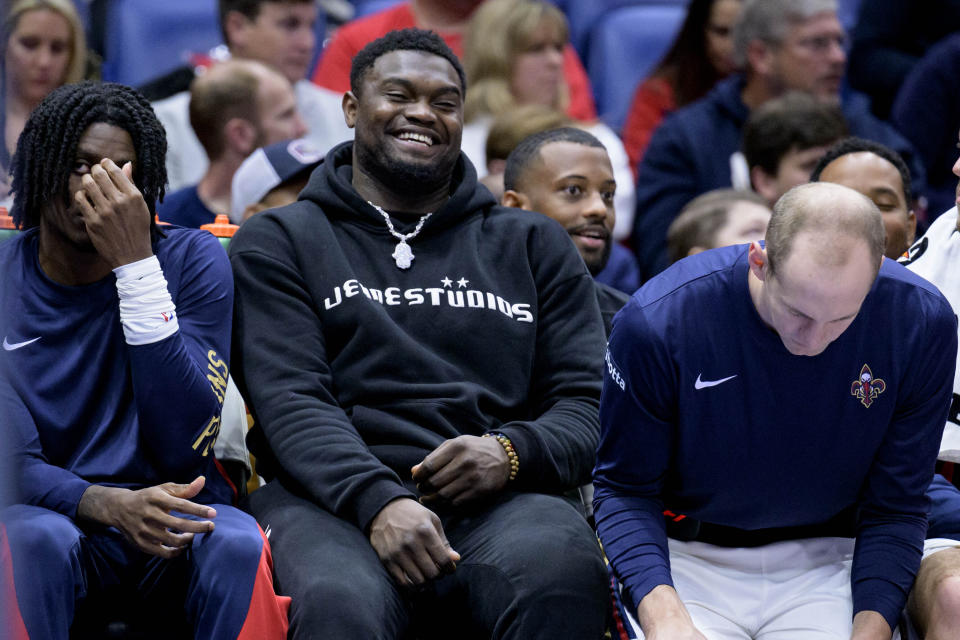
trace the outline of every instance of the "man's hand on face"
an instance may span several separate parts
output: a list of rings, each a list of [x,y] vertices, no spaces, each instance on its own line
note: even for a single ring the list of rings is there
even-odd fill
[[[109,158],[105,158],[98,164],[92,166],[89,173],[82,178],[82,187],[74,196],[81,210],[89,238],[102,258],[113,268],[141,260],[152,255],[150,232],[150,212],[141,194],[132,181],[132,163],[126,163],[122,170]]]
[[[214,523],[209,520],[193,520],[172,515],[171,511],[212,520],[217,512],[211,507],[189,501],[204,487],[205,480],[202,475],[189,484],[167,483],[138,490],[92,485],[84,492],[78,507],[78,517],[115,527],[121,531],[129,542],[144,552],[164,558],[172,558],[179,555],[190,546],[195,534],[214,531]]]
[[[410,498],[399,498],[388,503],[374,518],[370,526],[369,537],[371,544],[388,571],[397,583],[406,587],[417,587],[444,574],[453,573],[461,556],[452,549],[446,538],[440,521],[436,514]]]
[[[505,487],[510,475],[510,461],[504,448],[495,438],[464,435],[444,442],[412,469],[412,476],[422,494],[421,501],[425,504],[447,504],[455,506],[498,492]]]

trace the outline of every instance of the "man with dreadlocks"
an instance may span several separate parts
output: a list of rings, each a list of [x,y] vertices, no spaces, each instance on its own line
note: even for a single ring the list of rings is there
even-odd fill
[[[14,393],[0,398],[0,415],[12,422],[19,473],[20,497],[5,515],[19,615],[30,638],[67,638],[74,615],[85,599],[118,586],[146,595],[158,627],[171,618],[170,611],[184,611],[196,638],[285,638],[288,600],[274,596],[268,543],[252,518],[229,504],[234,496],[213,455],[227,375],[233,286],[228,260],[212,234],[179,228],[161,231],[153,223],[155,202],[163,196],[165,136],[151,108],[142,95],[120,84],[67,85],[51,93],[30,115],[13,159],[14,219],[24,233],[0,246],[0,266],[7,284],[0,296],[1,367],[9,372]]]

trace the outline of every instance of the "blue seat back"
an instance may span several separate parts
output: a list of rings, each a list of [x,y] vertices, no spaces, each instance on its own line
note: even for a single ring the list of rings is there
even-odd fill
[[[591,32],[586,65],[595,96],[598,114],[615,131],[621,131],[636,88],[662,58],[674,40],[686,16],[686,4],[667,1],[659,4],[651,3],[618,8],[599,20]]]
[[[190,53],[203,53],[223,42],[219,26],[217,0],[114,0],[109,7],[105,37],[105,58],[103,66],[103,79],[133,86],[138,86],[187,63]]]
[[[351,0],[354,7],[354,19],[375,13],[393,6],[404,0]]]
[[[619,9],[632,6],[647,5],[678,5],[685,8],[690,0],[565,0],[557,3],[566,13],[570,29],[570,39],[582,59],[586,60],[589,55],[589,48],[592,41],[592,33],[599,22],[606,16]]]
[[[858,21],[860,8],[861,4],[861,0],[838,0],[837,14],[838,18],[848,34],[851,34]]]

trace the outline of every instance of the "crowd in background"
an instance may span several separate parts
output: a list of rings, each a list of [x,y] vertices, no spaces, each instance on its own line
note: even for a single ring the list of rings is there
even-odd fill
[[[456,56],[464,94],[461,151],[477,175],[448,159],[456,186],[475,178],[479,185],[462,206],[481,208],[500,205],[543,212],[565,228],[588,270],[608,336],[614,315],[640,287],[676,262],[712,249],[761,241],[783,195],[808,182],[841,184],[867,196],[882,213],[885,257],[915,262],[928,248],[917,240],[945,212],[955,217],[960,90],[955,71],[960,52],[960,3],[898,0],[668,0],[632,3],[627,0],[400,0],[393,2],[316,0],[205,0],[217,44],[198,42],[157,63],[158,73],[138,78],[136,93],[107,82],[124,72],[124,52],[111,43],[123,26],[122,0],[12,0],[4,7],[0,77],[0,201],[25,233],[38,224],[28,216],[56,188],[35,184],[40,171],[22,153],[40,153],[31,115],[52,127],[56,118],[36,110],[48,96],[67,96],[75,82],[119,111],[148,109],[164,132],[165,147],[150,154],[164,169],[117,166],[113,183],[143,182],[145,170],[165,180],[141,192],[151,215],[150,234],[165,225],[198,228],[225,220],[239,226],[306,193],[337,193],[330,210],[355,205],[335,169],[353,161],[358,166],[380,166],[356,152],[374,153],[377,144],[359,138],[381,114],[360,91],[377,58],[358,71],[355,56],[387,33],[415,27],[437,33],[438,43],[415,43],[437,57]],[[598,59],[598,51],[609,51],[610,23],[655,5],[673,28],[633,77],[616,77],[611,92],[609,68],[622,69],[622,61]],[[261,484],[248,452],[243,401],[232,374],[213,382],[225,411],[215,447],[232,485],[242,495]],[[407,269],[415,258],[409,245],[433,213],[393,206],[387,213],[357,188],[396,239],[396,268]],[[382,304],[389,294],[349,279],[323,298],[327,311],[357,292]],[[398,188],[430,190],[435,175],[399,173],[370,179]],[[949,418],[937,470],[950,480],[960,447]],[[489,293],[480,303],[524,323],[523,307]],[[124,138],[103,134],[117,148],[144,148],[132,130],[151,130],[138,115]],[[406,144],[430,147],[447,142],[422,130],[400,132]],[[304,508],[284,493],[271,505],[260,489],[258,519],[281,506]],[[558,182],[551,195],[530,176],[548,183],[550,173],[573,172],[582,183]],[[382,514],[358,497],[358,522],[373,527]],[[458,308],[472,291],[429,289]],[[253,272],[280,277],[250,257],[246,286],[258,291]],[[266,566],[259,537],[249,548],[252,565]],[[467,288],[468,278],[438,272],[436,281]],[[240,244],[267,255],[280,242],[259,247],[249,232]],[[292,277],[274,286],[284,291],[311,286]],[[461,560],[448,544],[441,572]],[[195,482],[175,491],[191,499],[204,486]],[[510,438],[493,433],[508,455],[516,456]],[[81,206],[98,204],[86,180]],[[289,603],[271,603],[272,615],[285,618]],[[628,56],[645,42],[616,42]],[[593,518],[588,484],[581,514]],[[96,123],[125,121],[105,107],[105,114]],[[87,165],[74,169],[71,180],[95,172]],[[387,94],[398,103],[404,101],[403,89]],[[437,98],[440,112],[458,109]],[[216,377],[216,350],[207,359]],[[305,538],[283,548],[307,548]],[[608,358],[608,376],[621,374]],[[410,576],[387,562],[395,577]],[[573,203],[591,192],[591,204]],[[407,232],[396,232],[390,214]],[[514,257],[502,256],[501,272]],[[859,389],[869,394],[869,375]]]

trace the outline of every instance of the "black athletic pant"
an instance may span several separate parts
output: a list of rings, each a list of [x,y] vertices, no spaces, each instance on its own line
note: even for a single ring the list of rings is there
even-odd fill
[[[269,526],[278,593],[292,597],[290,638],[362,640],[442,637],[449,638],[589,640],[603,637],[610,605],[607,575],[596,537],[579,512],[565,498],[531,493],[509,493],[473,512],[440,516],[448,539],[461,558],[456,571],[413,593],[399,589],[383,566],[365,534],[354,525],[336,517],[307,500],[296,497],[275,481],[250,494],[248,506],[265,531]]]

